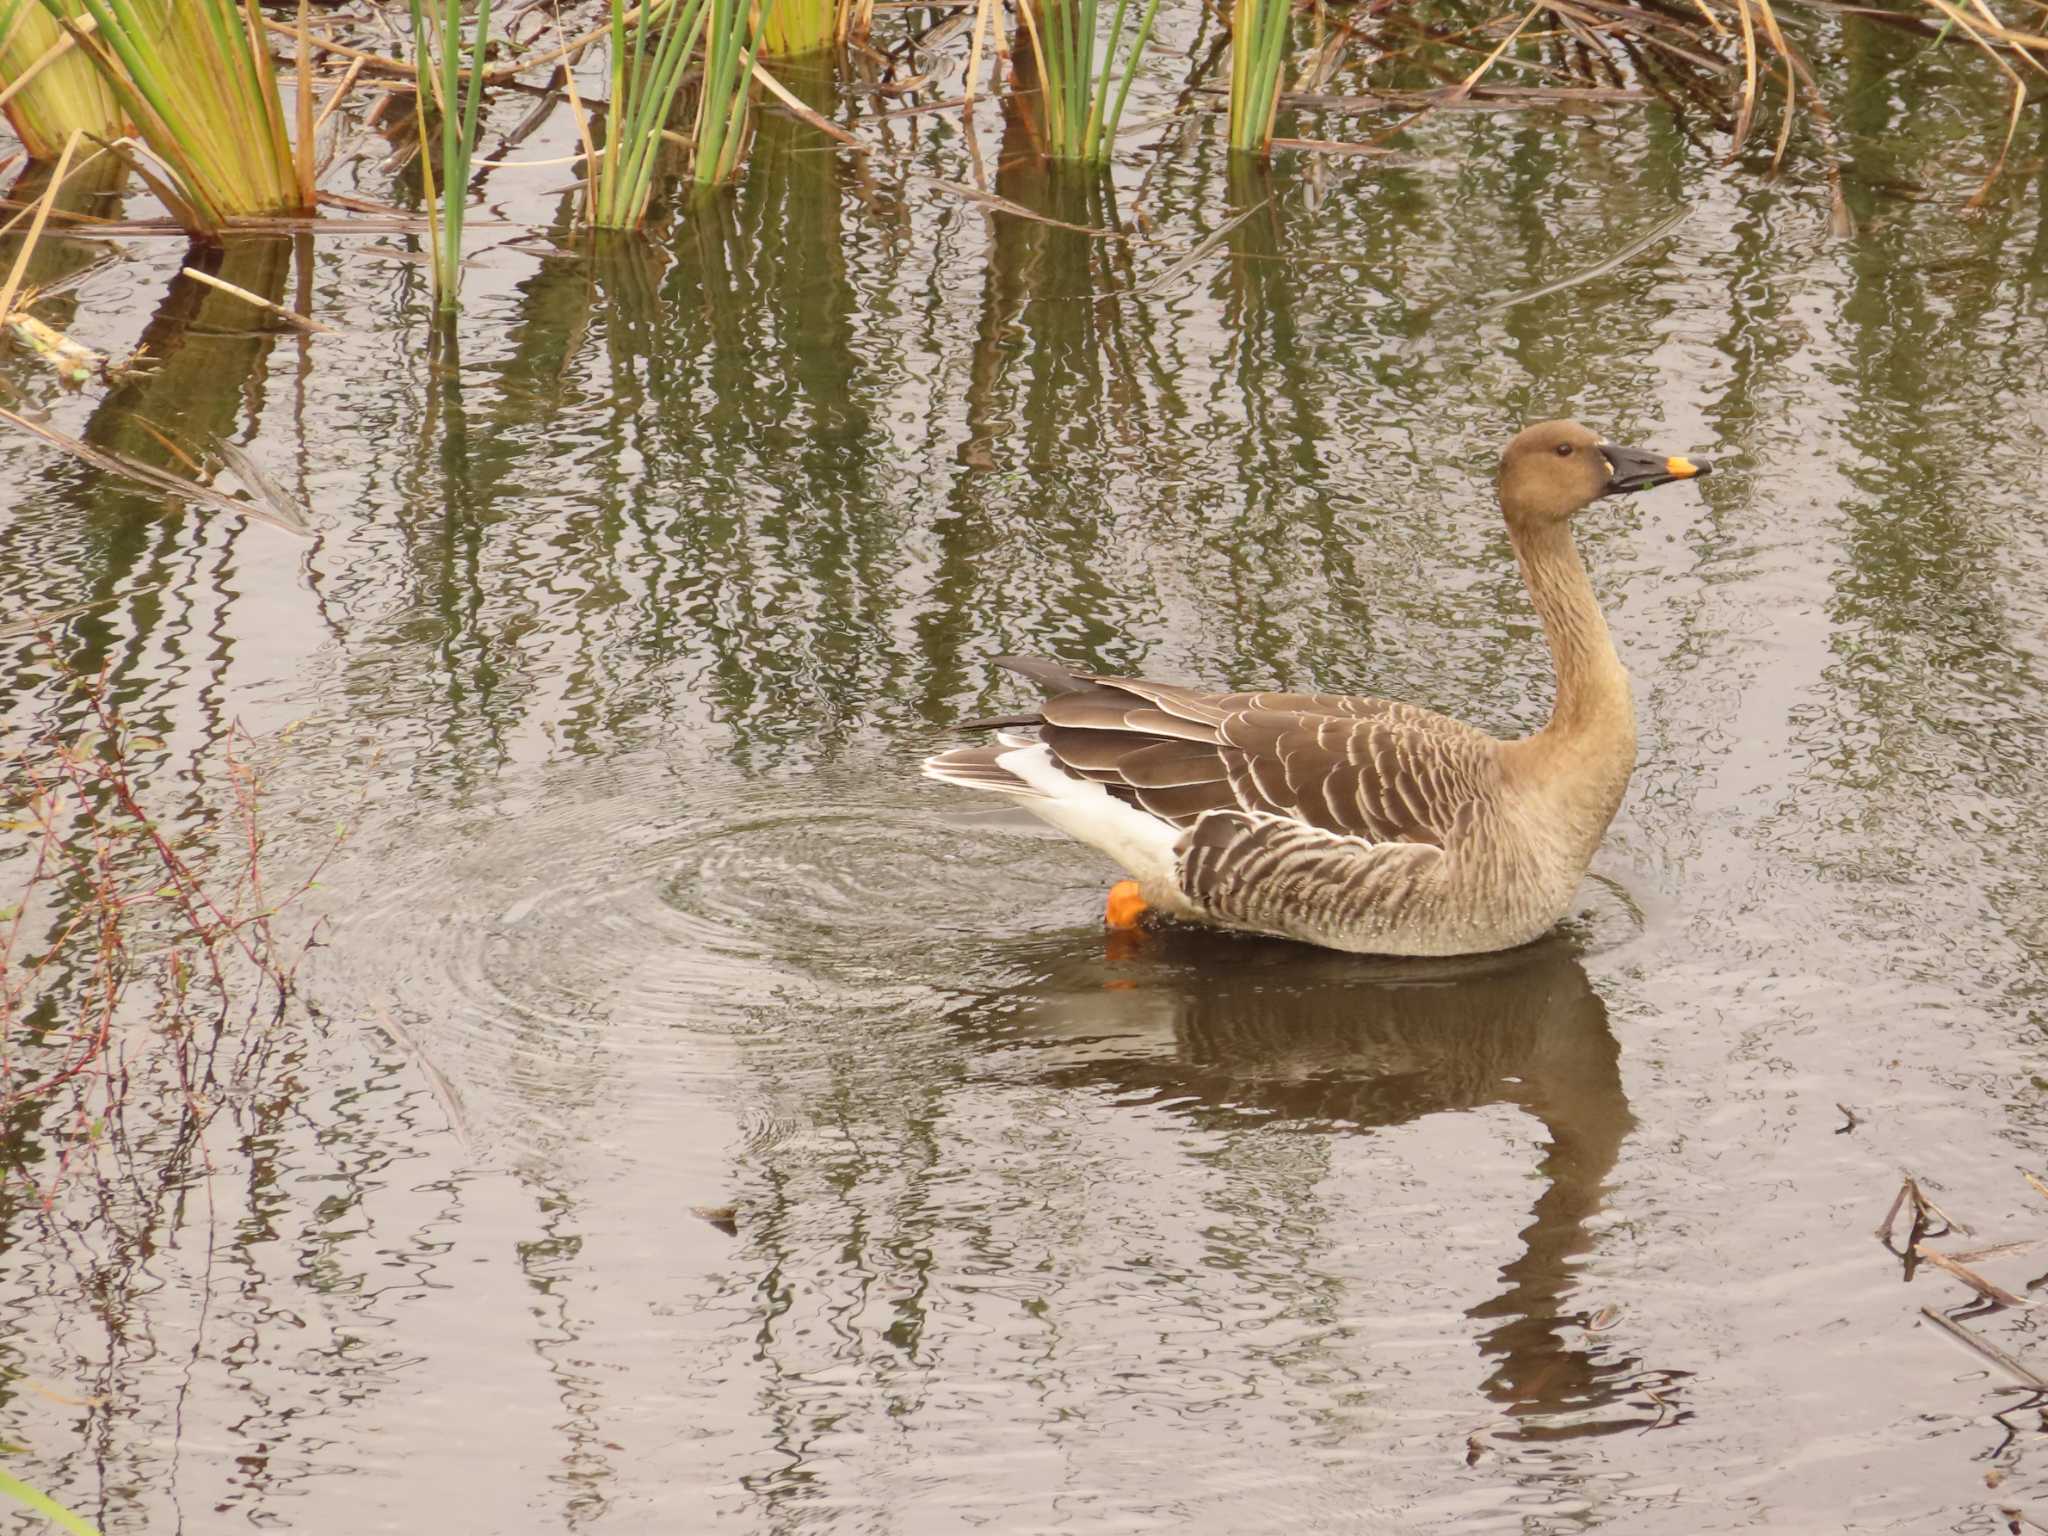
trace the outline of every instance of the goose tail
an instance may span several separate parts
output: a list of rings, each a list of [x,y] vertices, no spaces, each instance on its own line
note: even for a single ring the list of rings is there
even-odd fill
[[[1022,778],[1002,760],[1019,749],[1036,745],[1035,739],[1007,730],[999,732],[994,744],[959,748],[936,754],[923,762],[923,775],[936,781],[965,788],[997,793],[1020,799],[1046,799],[1046,790]]]

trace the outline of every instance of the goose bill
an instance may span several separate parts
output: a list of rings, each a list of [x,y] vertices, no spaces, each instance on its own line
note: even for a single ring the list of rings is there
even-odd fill
[[[1681,456],[1671,456],[1651,451],[1601,444],[1600,451],[1607,461],[1612,473],[1604,495],[1629,493],[1681,480],[1699,477],[1709,472],[1710,465]]]

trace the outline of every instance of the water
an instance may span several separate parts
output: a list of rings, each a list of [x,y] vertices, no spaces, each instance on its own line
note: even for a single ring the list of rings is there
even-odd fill
[[[2042,1169],[2043,843],[2048,176],[2031,119],[1991,209],[1958,217],[2000,132],[1997,87],[1916,42],[1853,29],[1826,47],[1857,237],[1833,240],[1819,162],[1730,170],[1660,110],[1447,113],[1413,132],[1401,163],[1291,161],[1249,177],[1201,143],[1163,159],[1145,196],[1156,240],[1105,240],[984,211],[914,178],[968,179],[968,152],[949,118],[871,126],[891,150],[858,163],[769,118],[745,186],[648,243],[574,241],[561,171],[493,172],[455,348],[430,353],[412,237],[372,231],[231,246],[220,274],[272,297],[304,293],[340,334],[299,342],[177,276],[182,246],[136,235],[50,247],[46,317],[119,358],[146,341],[154,368],[71,397],[18,353],[6,377],[65,432],[144,458],[224,435],[314,511],[315,539],[175,504],[16,438],[0,536],[5,617],[96,601],[57,641],[151,741],[144,783],[188,836],[217,845],[228,726],[249,732],[279,884],[349,834],[293,921],[323,920],[295,1013],[183,1162],[167,1161],[175,1114],[137,1111],[140,1176],[108,1194],[75,1177],[47,1209],[17,1182],[5,1211],[0,1427],[18,1474],[117,1530],[1302,1531],[1994,1531],[2011,1507],[2048,1519],[2048,1466],[2036,1402],[1919,1316],[1970,1296],[1871,1236],[1906,1170],[1973,1230],[1946,1250],[2048,1235]],[[1581,532],[1637,691],[1643,756],[1627,802],[1564,929],[1512,956],[1403,966],[1197,934],[1109,940],[1098,927],[1106,864],[914,770],[964,719],[1023,700],[987,658],[1024,649],[1175,679],[1390,692],[1511,734],[1542,720],[1547,662],[1490,500],[1493,455],[1522,421],[1568,411],[1625,441],[1715,458],[1712,480],[1598,508]],[[0,635],[13,730],[83,719],[38,640]],[[1015,164],[991,110],[983,141],[1003,196],[1079,225],[1109,220],[1109,202]],[[1484,304],[1583,271],[1685,209],[1675,233],[1606,276],[1491,314]],[[355,133],[329,184],[402,201],[381,140]],[[2034,1315],[2006,1310],[1968,1325],[2039,1368]],[[65,1127],[50,1118],[12,1133],[39,1180]],[[1202,236],[1253,212],[1188,274],[1148,291]],[[574,129],[559,112],[518,154],[566,154]],[[2042,1261],[2014,1253],[1980,1267],[2018,1289]]]

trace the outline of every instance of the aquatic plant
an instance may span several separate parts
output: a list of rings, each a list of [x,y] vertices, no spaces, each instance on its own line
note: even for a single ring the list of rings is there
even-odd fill
[[[763,18],[760,51],[774,57],[801,57],[824,50],[844,35],[845,13],[852,8],[842,0],[777,0],[770,15]]]
[[[1098,60],[1096,53],[1098,0],[1018,0],[1018,8],[1031,46],[1040,92],[1047,158],[1096,166],[1107,162],[1134,77],[1150,37],[1159,0],[1148,0],[1126,47],[1125,24],[1131,0],[1118,0],[1108,28],[1108,43]],[[1122,58],[1121,80],[1112,103],[1110,89]]]
[[[1227,137],[1232,150],[1264,156],[1269,155],[1290,31],[1290,0],[1233,0],[1231,30],[1231,72]]]
[[[31,159],[48,160],[59,152],[72,132],[104,137],[118,136],[125,127],[120,105],[88,55],[79,51],[44,4],[74,18],[82,14],[77,0],[0,0],[0,103]]]
[[[707,29],[703,49],[704,70],[691,163],[691,179],[700,186],[718,185],[734,180],[743,157],[750,123],[751,80],[763,33],[778,7],[778,0],[759,0],[758,8],[749,0],[701,0],[707,6]]]
[[[419,114],[423,142],[420,156],[432,254],[432,279],[437,309],[445,316],[459,307],[462,235],[471,160],[475,147],[491,6],[490,0],[480,0],[468,47],[469,61],[466,71],[457,64],[461,40],[461,0],[441,0],[438,12],[424,10],[423,0],[410,0]],[[427,132],[430,115],[440,125],[438,169]]]
[[[311,211],[311,144],[303,146],[305,161],[295,161],[260,10],[250,0],[75,0],[92,25],[89,30],[73,19],[68,0],[41,0],[98,70],[150,152],[169,174],[170,181],[142,172],[169,209],[194,234],[217,236],[223,226],[237,217]]]
[[[706,19],[705,0],[670,1],[661,7],[658,29],[652,6],[630,20],[623,0],[610,0],[611,92],[604,149],[594,157],[591,180],[592,222],[604,228],[634,228],[642,221],[653,191],[654,178],[667,137],[667,125]],[[657,31],[650,48],[648,33]]]

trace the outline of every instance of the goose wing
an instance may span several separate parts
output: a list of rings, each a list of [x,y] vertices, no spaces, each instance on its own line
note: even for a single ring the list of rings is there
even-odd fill
[[[1234,812],[1275,825],[1259,841],[1302,842],[1280,834],[1289,828],[1365,846],[1394,843],[1443,848],[1468,808],[1485,795],[1498,774],[1493,741],[1482,733],[1438,714],[1385,700],[1325,694],[1263,693],[1210,694],[1172,684],[1079,673],[1033,658],[1003,658],[1001,663],[1037,680],[1051,693],[1033,718],[1044,744],[1067,771],[1103,784],[1113,794],[1176,826],[1189,827],[1213,812]]]

